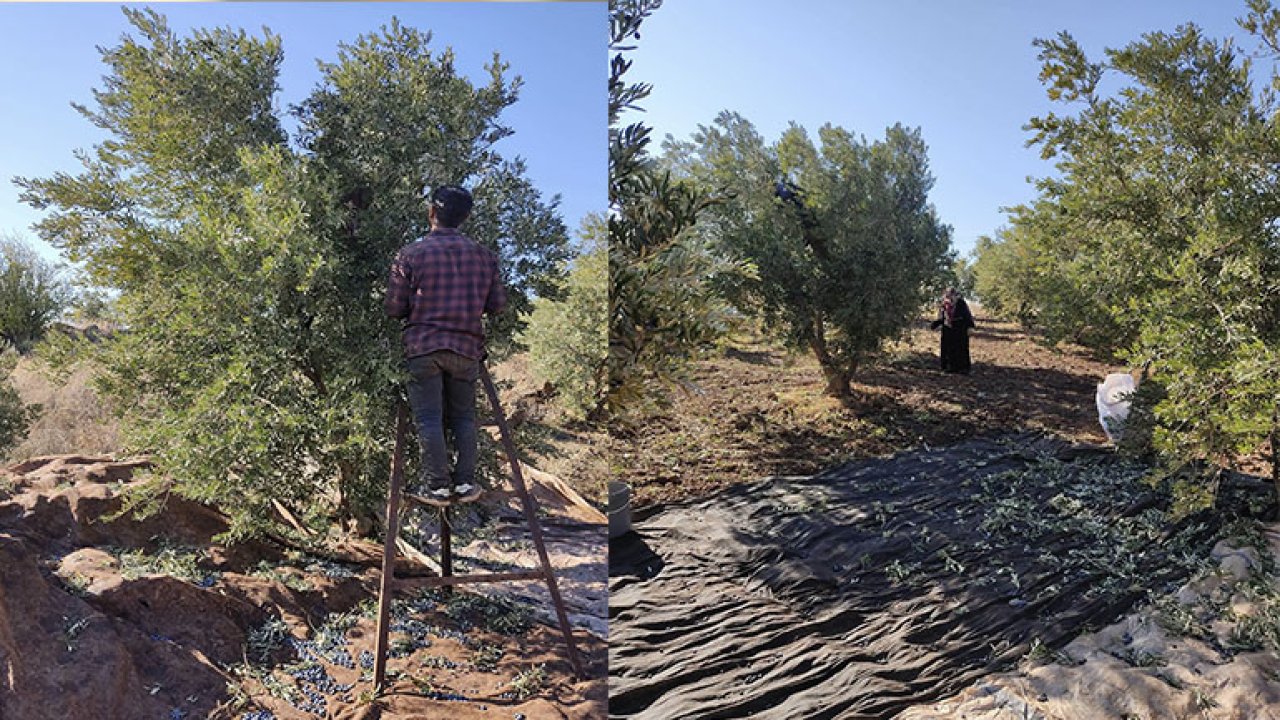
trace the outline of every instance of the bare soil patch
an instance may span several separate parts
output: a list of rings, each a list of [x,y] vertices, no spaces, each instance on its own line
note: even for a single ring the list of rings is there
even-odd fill
[[[99,455],[34,458],[0,473],[0,715],[33,720],[72,718],[234,718],[243,719],[475,717],[600,718],[606,703],[604,638],[592,634],[602,623],[604,593],[604,530],[549,511],[551,561],[569,575],[565,582],[587,677],[573,678],[559,633],[547,624],[537,594],[515,588],[497,592],[425,592],[414,583],[426,569],[400,559],[388,690],[375,700],[370,688],[380,544],[359,539],[308,552],[268,542],[223,547],[210,539],[227,528],[220,513],[198,504],[173,497],[162,513],[144,521],[116,516],[121,496],[147,461],[117,462]],[[472,542],[460,550],[462,563],[524,562],[521,528],[502,521],[499,511],[489,535],[494,552]],[[590,508],[580,499],[566,498],[563,508]],[[542,495],[558,493],[557,487],[541,487]]]
[[[1073,441],[1104,442],[1093,401],[1097,385],[1107,373],[1125,371],[1072,346],[1046,347],[1014,324],[986,316],[976,307],[978,328],[971,333],[972,372],[969,376],[943,374],[937,365],[938,336],[923,320],[879,362],[855,377],[853,402],[846,404],[824,395],[821,371],[811,356],[791,353],[759,338],[739,338],[720,356],[697,363],[692,376],[694,390],[679,393],[669,410],[615,436],[614,469],[618,478],[632,484],[638,508],[703,495],[726,486],[767,476],[811,475],[842,461],[889,455],[909,448],[945,446],[972,437],[991,437],[1028,430],[1044,430]]]
[[[601,510],[606,507],[608,482],[611,470],[609,460],[609,428],[600,424],[576,420],[567,416],[555,403],[553,389],[537,383],[529,366],[527,354],[519,354],[494,367],[494,375],[501,380],[500,396],[510,420],[517,429],[519,447],[531,464],[569,484],[577,493]]]

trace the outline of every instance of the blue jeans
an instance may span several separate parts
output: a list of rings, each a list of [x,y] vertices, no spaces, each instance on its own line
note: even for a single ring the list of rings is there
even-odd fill
[[[449,478],[448,457],[444,432],[446,425],[453,435],[457,458],[453,479],[454,484],[473,483],[477,459],[477,427],[475,417],[475,385],[479,375],[479,361],[445,350],[411,358],[406,362],[410,378],[407,389],[409,402],[417,427],[423,454],[423,480],[430,486],[446,486]]]

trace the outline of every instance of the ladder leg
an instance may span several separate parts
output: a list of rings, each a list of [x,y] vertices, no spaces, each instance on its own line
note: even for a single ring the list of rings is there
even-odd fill
[[[380,693],[385,686],[389,613],[392,600],[392,586],[394,562],[396,555],[396,542],[399,532],[399,514],[404,464],[404,448],[407,431],[407,412],[404,404],[399,402],[397,411],[395,443],[393,451],[385,531],[385,541],[382,566],[376,631],[374,676],[375,692]]]
[[[539,556],[542,571],[549,590],[560,627],[565,640],[571,665],[578,679],[583,677],[582,667],[563,600],[560,594],[554,572],[547,553],[540,523],[531,497],[524,482],[510,428],[500,404],[496,388],[486,366],[481,362],[481,377],[487,394],[493,407],[495,418],[499,427],[502,445],[510,463],[513,484],[522,503],[527,522]]]
[[[453,576],[452,536],[451,526],[452,516],[450,507],[443,507],[440,511],[441,576],[448,577]],[[445,585],[441,590],[446,597],[451,596],[453,592],[452,586]]]

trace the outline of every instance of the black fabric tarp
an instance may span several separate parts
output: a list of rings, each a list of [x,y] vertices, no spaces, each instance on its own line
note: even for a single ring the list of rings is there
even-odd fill
[[[710,498],[659,508],[636,520],[636,531],[610,543],[610,717],[648,720],[690,718],[889,718],[906,707],[950,695],[984,674],[1013,665],[1035,642],[1057,649],[1086,628],[1098,628],[1118,618],[1151,590],[1169,591],[1191,571],[1196,553],[1207,554],[1224,514],[1269,512],[1265,485],[1244,486],[1228,510],[1205,512],[1174,522],[1164,513],[1169,498],[1142,480],[1147,470],[1100,448],[1071,447],[1060,440],[1021,434],[845,465],[811,478],[764,481],[733,487]]]

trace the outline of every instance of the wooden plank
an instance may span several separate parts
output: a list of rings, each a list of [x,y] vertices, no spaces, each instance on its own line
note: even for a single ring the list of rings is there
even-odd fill
[[[478,584],[517,581],[540,580],[545,578],[544,572],[538,570],[504,573],[480,574],[436,577],[432,578],[423,578],[415,581],[414,585],[420,587],[448,587],[466,584]]]
[[[396,546],[401,554],[407,558],[425,566],[437,575],[443,575],[442,569],[437,561],[430,556],[424,553],[402,538],[396,537]]]

